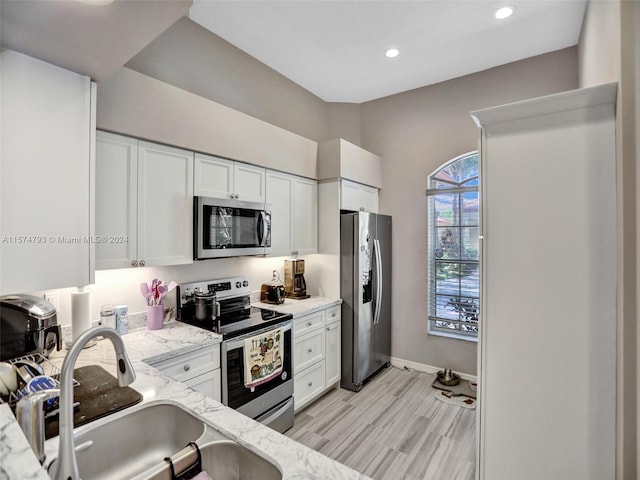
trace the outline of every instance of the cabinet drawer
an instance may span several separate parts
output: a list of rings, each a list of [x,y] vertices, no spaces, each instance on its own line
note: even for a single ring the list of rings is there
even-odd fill
[[[164,360],[151,365],[171,377],[182,382],[215,369],[220,368],[220,348],[218,344],[214,346],[206,348],[193,352],[176,356],[170,359]]]
[[[341,305],[336,305],[338,306],[331,307],[326,310],[326,324],[329,325],[341,320]]]
[[[303,335],[313,330],[319,329],[324,326],[324,310],[294,319],[294,333],[296,337]]]
[[[296,373],[294,379],[294,400],[295,410],[302,408],[324,391],[325,385],[325,366],[324,362],[320,362],[304,371],[300,374]]]
[[[301,336],[296,335],[294,345],[294,372],[296,373],[323,359],[325,354],[324,350],[325,340],[325,332],[324,328],[313,331]]]

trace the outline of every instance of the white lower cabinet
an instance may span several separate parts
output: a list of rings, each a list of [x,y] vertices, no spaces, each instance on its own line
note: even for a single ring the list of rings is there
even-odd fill
[[[335,306],[299,317],[294,320],[293,344],[294,372],[294,388],[295,410],[300,410],[316,399],[340,380],[340,324],[340,306]]]
[[[339,383],[341,376],[341,310],[339,305],[326,310],[325,343],[325,355],[326,371],[325,384],[327,388]]]
[[[325,391],[325,366],[324,362],[319,362],[308,368],[299,374],[295,374],[294,381],[294,410],[298,410],[309,404],[313,400]]]
[[[221,399],[220,345],[215,345],[212,347],[207,347],[193,352],[177,355],[169,359],[158,362],[150,362],[149,364],[174,379],[183,383],[197,391],[202,393],[220,402]]]

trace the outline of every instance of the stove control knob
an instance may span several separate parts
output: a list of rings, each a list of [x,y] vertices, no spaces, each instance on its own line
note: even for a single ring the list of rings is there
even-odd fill
[[[244,287],[248,287],[249,286],[249,282],[246,280],[245,279],[242,283],[243,288]]]
[[[237,288],[241,288],[242,284],[240,281],[238,281],[235,283],[235,287]]]

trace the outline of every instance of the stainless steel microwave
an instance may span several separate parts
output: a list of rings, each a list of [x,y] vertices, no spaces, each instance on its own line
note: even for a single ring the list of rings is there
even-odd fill
[[[196,196],[194,200],[194,257],[197,260],[235,256],[264,255],[271,252],[271,213],[267,204]]]

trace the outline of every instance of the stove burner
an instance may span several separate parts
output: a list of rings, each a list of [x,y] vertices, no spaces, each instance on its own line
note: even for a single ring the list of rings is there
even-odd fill
[[[186,284],[180,286],[182,293],[178,292],[181,298],[181,305],[178,319],[182,322],[221,334],[224,339],[233,338],[277,324],[292,318],[291,314],[284,314],[273,310],[250,307],[250,285],[247,277],[234,277],[236,278]],[[195,304],[185,292],[193,291],[198,288],[202,290],[216,291],[218,300],[220,304],[220,316],[215,319],[210,319],[203,321],[197,320],[195,314]]]

